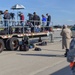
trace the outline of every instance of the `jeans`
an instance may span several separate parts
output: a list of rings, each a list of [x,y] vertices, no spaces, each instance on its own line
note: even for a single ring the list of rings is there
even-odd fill
[[[22,20],[21,22],[21,26],[24,26],[24,22]]]
[[[8,21],[4,21],[4,26],[7,26],[8,28]]]

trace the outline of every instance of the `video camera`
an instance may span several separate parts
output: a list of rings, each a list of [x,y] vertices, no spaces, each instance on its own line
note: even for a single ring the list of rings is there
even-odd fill
[[[10,13],[11,18],[13,19],[15,15],[15,13]]]
[[[21,12],[18,12],[18,16],[21,16]]]

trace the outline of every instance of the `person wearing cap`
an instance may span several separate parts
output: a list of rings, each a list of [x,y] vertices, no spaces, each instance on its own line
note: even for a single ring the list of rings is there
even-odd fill
[[[47,22],[46,27],[47,25],[46,30],[49,30],[49,26],[51,21],[51,17],[48,13],[46,14],[47,18]]]
[[[67,54],[67,53],[69,50],[71,40],[72,34],[71,30],[66,26],[68,25],[63,25],[63,26],[62,30],[60,34],[62,37],[62,49],[66,48],[65,49],[65,53],[64,55],[66,58]]]
[[[43,32],[45,30],[46,22],[46,18],[42,13],[42,20]]]

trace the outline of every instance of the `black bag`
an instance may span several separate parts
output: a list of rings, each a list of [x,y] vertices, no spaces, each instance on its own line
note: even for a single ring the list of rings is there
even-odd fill
[[[41,48],[37,47],[36,46],[34,50],[37,51],[41,51]]]
[[[28,45],[27,45],[23,44],[25,45],[20,45],[19,50],[20,51],[28,51],[29,49]]]
[[[15,28],[15,33],[21,33],[21,29],[19,28]]]
[[[28,45],[29,45],[29,38],[28,37],[24,37],[22,40],[22,44],[25,45],[23,44]]]

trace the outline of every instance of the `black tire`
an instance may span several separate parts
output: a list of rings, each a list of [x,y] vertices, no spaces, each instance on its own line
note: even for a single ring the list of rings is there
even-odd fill
[[[0,39],[0,54],[4,49],[4,43],[2,39]]]
[[[6,50],[10,50],[10,46],[9,48],[10,44],[9,42],[10,40],[11,39],[7,39],[5,42],[5,46]]]
[[[9,50],[17,50],[19,46],[19,40],[15,37],[11,37],[13,38],[8,39],[6,43],[7,43],[6,46],[7,44],[6,48]]]

